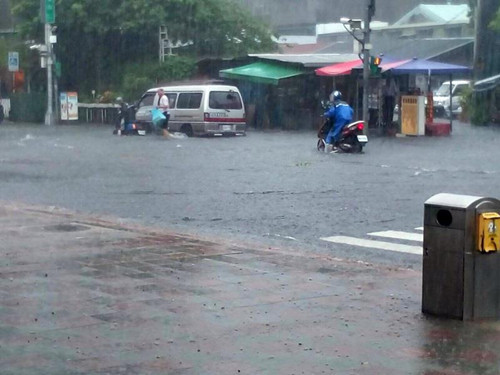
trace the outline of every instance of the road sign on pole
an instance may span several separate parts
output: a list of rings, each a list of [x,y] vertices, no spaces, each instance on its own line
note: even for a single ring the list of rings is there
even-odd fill
[[[8,70],[11,72],[15,72],[19,71],[19,53],[17,52],[9,52],[8,55]]]
[[[58,61],[55,62],[55,67],[56,77],[59,78],[60,78],[62,74],[62,70],[61,63]]]
[[[55,21],[55,0],[45,0],[45,23],[54,23]]]

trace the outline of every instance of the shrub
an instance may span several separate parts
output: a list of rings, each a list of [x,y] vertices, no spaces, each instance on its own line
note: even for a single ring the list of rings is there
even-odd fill
[[[122,88],[123,96],[126,100],[131,102],[135,101],[149,88],[151,88],[152,83],[150,79],[146,77],[138,77],[132,74],[125,74],[123,83]]]
[[[471,104],[469,108],[471,123],[475,125],[486,125],[489,123],[490,119],[488,105],[488,101],[485,93],[479,92],[481,93],[474,93],[470,96],[472,97]]]
[[[29,122],[42,123],[44,122],[47,100],[47,97],[45,93],[14,93],[10,95],[11,103],[11,109],[9,117],[11,121]]]
[[[121,87],[124,98],[129,101],[136,101],[142,93],[147,89],[160,83],[166,83],[170,81],[175,81],[187,79],[193,76],[196,70],[195,60],[189,57],[173,56],[169,56],[164,63],[152,62],[130,64],[126,66]]]
[[[462,109],[461,116],[460,114],[460,119],[463,121],[469,121],[470,119],[473,100],[473,89],[469,87],[465,89],[463,94],[460,99],[460,105]]]

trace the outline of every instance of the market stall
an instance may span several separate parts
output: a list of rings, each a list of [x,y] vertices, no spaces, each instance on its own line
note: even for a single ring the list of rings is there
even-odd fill
[[[453,75],[468,75],[472,71],[469,67],[432,61],[421,59],[412,59],[382,70],[384,75],[407,76],[406,83],[404,79],[399,80],[400,84],[404,82],[405,84],[400,96],[399,105],[401,114],[399,118],[401,130],[402,134],[413,135],[434,134],[438,135],[449,134],[452,128],[453,114],[450,108],[448,121],[438,120],[434,121],[433,112],[433,94],[431,88],[431,84],[433,76],[445,76],[449,77],[450,87],[453,80]],[[450,98],[449,103],[452,103],[452,93],[450,89]]]

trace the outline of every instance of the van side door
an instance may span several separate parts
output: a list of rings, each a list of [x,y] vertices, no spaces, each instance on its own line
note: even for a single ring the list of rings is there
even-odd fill
[[[152,121],[151,116],[151,111],[154,107],[154,103],[153,103],[156,92],[147,92],[146,95],[145,93],[139,102],[136,114],[136,120],[139,122],[150,122]]]
[[[184,123],[188,123],[192,125],[203,122],[203,112],[201,109],[201,105],[203,96],[203,92],[182,92],[179,93],[176,105],[175,117],[175,121]]]

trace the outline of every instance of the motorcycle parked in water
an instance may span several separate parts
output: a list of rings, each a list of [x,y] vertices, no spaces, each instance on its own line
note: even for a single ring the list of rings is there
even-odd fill
[[[344,126],[341,132],[340,138],[336,145],[339,151],[347,153],[361,153],[364,147],[368,143],[368,138],[363,132],[365,125],[364,121],[355,121]],[[325,121],[318,131],[317,137],[318,135],[317,149],[320,151],[324,151],[326,146],[325,138],[333,125],[329,119],[326,119]],[[330,107],[322,101],[322,105],[325,111]]]
[[[123,101],[119,108],[117,118],[115,124],[115,128],[112,134],[119,135],[140,135],[142,136],[146,134],[146,128],[142,125],[136,122],[135,119],[136,107],[133,105],[129,105]]]

